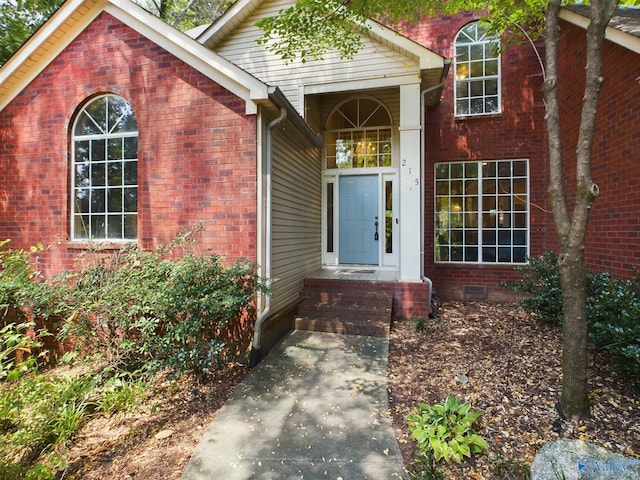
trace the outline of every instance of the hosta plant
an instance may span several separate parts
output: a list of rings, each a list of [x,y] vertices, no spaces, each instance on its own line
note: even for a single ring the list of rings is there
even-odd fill
[[[419,455],[429,458],[433,458],[436,462],[443,460],[447,462],[461,462],[464,457],[468,457],[487,448],[488,444],[472,427],[482,413],[471,411],[471,402],[460,403],[456,397],[448,396],[444,403],[432,405],[419,402],[417,412],[411,414],[406,417],[412,439],[417,441]]]

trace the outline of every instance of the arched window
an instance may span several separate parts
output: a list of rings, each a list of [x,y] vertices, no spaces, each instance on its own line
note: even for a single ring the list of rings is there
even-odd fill
[[[367,97],[358,97],[346,101],[338,105],[329,116],[327,123],[326,149],[326,168],[361,168],[388,167],[392,165],[392,122],[391,115],[383,104],[375,99]]]
[[[500,66],[499,37],[488,33],[486,26],[478,22],[474,22],[467,25],[460,30],[455,39],[455,116],[480,115],[497,113],[501,112],[500,84]]]
[[[72,224],[71,239],[76,240],[129,241],[137,240],[137,217],[138,183],[137,169],[138,133],[136,117],[129,103],[117,95],[103,95],[93,99],[84,106],[78,114],[74,124],[72,138],[73,165],[72,184]]]

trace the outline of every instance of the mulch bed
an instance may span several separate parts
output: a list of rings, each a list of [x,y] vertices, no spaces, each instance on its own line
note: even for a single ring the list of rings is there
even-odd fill
[[[405,417],[421,402],[430,404],[443,402],[448,395],[456,395],[460,401],[472,401],[472,409],[483,413],[477,430],[491,445],[490,451],[461,463],[446,466],[445,471],[452,478],[523,478],[535,455],[545,442],[560,438],[579,438],[628,456],[640,457],[640,397],[638,389],[612,371],[609,359],[601,351],[590,352],[591,419],[584,421],[562,421],[557,408],[561,390],[561,367],[562,335],[558,326],[540,323],[517,305],[449,302],[441,306],[438,320],[426,320],[418,324],[412,321],[397,322],[392,330],[389,360],[389,397],[394,426],[406,465],[411,465],[416,456],[416,447],[406,427]]]

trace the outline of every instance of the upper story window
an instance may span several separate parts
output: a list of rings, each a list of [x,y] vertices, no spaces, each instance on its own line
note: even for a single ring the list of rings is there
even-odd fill
[[[494,161],[437,163],[435,167],[435,262],[498,263],[525,263],[529,253],[529,214],[528,159]]]
[[[346,101],[337,106],[329,116],[327,123],[326,144],[326,168],[359,168],[390,167],[392,163],[392,121],[390,113],[382,103],[375,99],[367,97],[358,97]]]
[[[499,113],[501,109],[500,86],[500,67],[499,36],[487,33],[487,27],[478,22],[474,22],[467,25],[460,30],[455,39],[455,116],[479,115]]]
[[[71,203],[72,207],[71,236],[72,240],[131,241],[137,239],[138,178],[137,173],[138,132],[136,117],[130,104],[120,97],[113,95],[103,95],[93,99],[82,108],[74,123],[72,138],[73,166]]]

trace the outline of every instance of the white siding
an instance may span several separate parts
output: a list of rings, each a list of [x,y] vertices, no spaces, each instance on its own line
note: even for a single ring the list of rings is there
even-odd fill
[[[338,53],[328,53],[322,61],[308,61],[304,64],[298,61],[287,64],[279,57],[267,51],[265,46],[256,44],[256,40],[262,36],[262,31],[254,25],[261,17],[277,15],[278,11],[291,5],[290,0],[274,0],[265,3],[239,27],[221,43],[215,47],[216,52],[255,76],[263,82],[280,88],[295,108],[303,114],[300,102],[300,87],[327,84],[339,84],[335,90],[348,90],[350,83],[371,79],[379,79],[383,71],[385,78],[411,75],[419,77],[419,66],[415,61],[370,38],[363,37],[364,47],[352,60],[340,60]]]
[[[272,215],[273,234],[272,239],[272,277],[275,281],[272,286],[274,293],[271,310],[274,312],[297,300],[303,279],[311,273],[321,268],[321,174],[320,148],[307,148],[289,125],[284,122],[284,127],[278,126],[273,130],[273,156],[272,185],[273,194]]]

